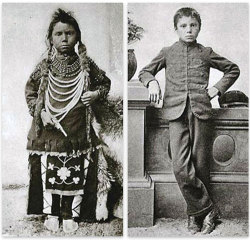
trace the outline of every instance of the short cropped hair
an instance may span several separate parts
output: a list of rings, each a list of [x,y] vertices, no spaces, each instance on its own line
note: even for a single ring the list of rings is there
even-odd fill
[[[188,17],[191,16],[191,17],[196,19],[197,20],[199,24],[199,28],[201,28],[201,20],[200,15],[196,10],[192,8],[186,7],[187,8],[182,8],[177,11],[174,16],[174,28],[177,29],[177,24],[180,18],[182,18],[184,16]]]
[[[52,37],[52,33],[55,26],[58,22],[60,22],[71,25],[75,29],[77,38],[77,41],[81,42],[81,32],[78,24],[76,20],[71,14],[70,12],[66,12],[60,8],[53,14],[52,19],[50,23],[47,35],[47,39],[50,41]]]

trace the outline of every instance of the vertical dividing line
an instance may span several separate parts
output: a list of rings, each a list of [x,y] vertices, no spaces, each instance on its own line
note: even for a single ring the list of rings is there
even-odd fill
[[[128,184],[127,186],[128,180],[128,61],[127,57],[128,53],[127,38],[127,16],[128,6],[127,2],[123,2],[123,77],[124,83],[123,87],[124,91],[123,94],[123,236],[126,238],[128,235],[128,231],[127,233],[128,227]]]

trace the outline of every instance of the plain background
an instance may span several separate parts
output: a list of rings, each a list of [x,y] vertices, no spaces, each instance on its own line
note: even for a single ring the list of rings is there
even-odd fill
[[[86,44],[89,56],[93,59],[101,69],[105,70],[107,75],[112,80],[112,85],[110,95],[122,97],[123,91],[123,9],[122,3],[117,4],[111,3],[79,3],[71,4],[63,3],[59,4],[41,3],[6,3],[2,5],[2,164],[2,184],[28,184],[28,154],[26,150],[27,134],[30,127],[32,118],[29,115],[24,95],[25,84],[36,65],[42,58],[42,54],[46,52],[46,48],[45,39],[52,14],[59,7],[67,11],[72,11],[78,22],[81,30],[82,37],[82,41]]]
[[[238,65],[241,71],[240,77],[236,82],[229,90],[239,90],[243,92],[248,96],[249,66],[249,29],[248,18],[249,12],[247,3],[128,3],[128,11],[131,12],[128,16],[138,25],[144,28],[145,31],[141,40],[127,47],[135,49],[137,61],[137,71],[133,78],[136,79],[140,70],[154,58],[160,51],[163,46],[171,46],[174,42],[178,41],[178,37],[174,29],[173,19],[174,15],[179,8],[186,7],[191,7],[197,10],[200,14],[202,23],[201,30],[196,41],[204,46],[212,47],[215,52],[222,56],[227,58]],[[219,70],[211,69],[210,74],[210,82],[209,87],[216,83],[223,75]],[[164,90],[164,71],[162,71],[156,76]],[[212,100],[213,107],[218,107],[218,102],[216,98]]]

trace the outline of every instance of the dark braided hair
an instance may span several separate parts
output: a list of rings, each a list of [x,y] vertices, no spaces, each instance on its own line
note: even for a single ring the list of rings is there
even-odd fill
[[[81,42],[81,32],[78,24],[75,18],[73,17],[71,12],[66,12],[63,10],[59,8],[57,11],[55,11],[52,17],[51,23],[50,23],[47,35],[47,39],[49,40],[50,44],[51,44],[52,33],[55,25],[59,22],[61,22],[73,26],[76,32],[77,37],[77,41]]]
[[[77,42],[79,43],[78,48],[78,53],[80,57],[80,59],[81,65],[83,70],[89,71],[89,67],[86,46],[82,43],[81,38],[81,32],[78,24],[75,18],[73,17],[71,12],[67,12],[59,8],[54,13],[52,16],[52,19],[49,26],[46,39],[49,41],[49,46],[48,57],[47,62],[49,67],[52,61],[51,59],[52,55],[52,41],[51,43],[53,28],[54,30],[55,25],[59,22],[65,23],[70,25],[75,29]]]
[[[75,28],[77,35],[77,40],[79,44],[78,47],[78,52],[81,65],[82,71],[86,73],[86,78],[85,89],[88,90],[90,82],[89,75],[89,58],[87,55],[87,50],[85,45],[81,41],[81,32],[78,24],[74,17],[71,16],[71,13],[65,11],[59,8],[53,15],[48,31],[46,39],[49,41],[48,48],[48,54],[47,58],[42,61],[41,68],[41,76],[42,74],[41,82],[39,87],[38,96],[36,103],[35,114],[34,112],[35,124],[35,129],[37,137],[41,134],[42,125],[41,112],[44,107],[45,92],[47,88],[48,84],[48,78],[50,67],[52,63],[53,51],[53,46],[51,41],[53,29],[58,22],[66,23],[71,25]],[[87,128],[87,138],[90,139],[90,129],[89,124],[91,120],[91,115],[88,111],[87,115],[87,119],[88,123],[86,124]]]

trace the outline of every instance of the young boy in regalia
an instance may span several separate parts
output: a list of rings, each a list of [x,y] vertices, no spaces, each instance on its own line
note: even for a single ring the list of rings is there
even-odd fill
[[[30,153],[29,157],[30,175],[28,214],[35,214],[43,212],[49,214],[44,224],[47,229],[56,232],[59,228],[59,219],[62,219],[63,231],[67,233],[77,231],[78,225],[74,218],[79,210],[90,164],[95,163],[94,156],[98,156],[98,166],[105,169],[105,158],[98,146],[99,142],[98,135],[93,127],[96,122],[91,106],[96,103],[106,98],[110,88],[110,81],[102,70],[88,57],[85,45],[81,42],[81,33],[78,23],[72,15],[59,9],[54,14],[48,30],[47,39],[49,43],[48,56],[39,63],[31,75],[26,85],[25,94],[30,113],[33,117],[32,125],[28,135],[28,141],[27,148]],[[108,174],[102,177],[102,188],[110,188],[110,178]],[[78,43],[78,53],[75,52],[75,47]],[[43,181],[44,189],[41,189]]]

